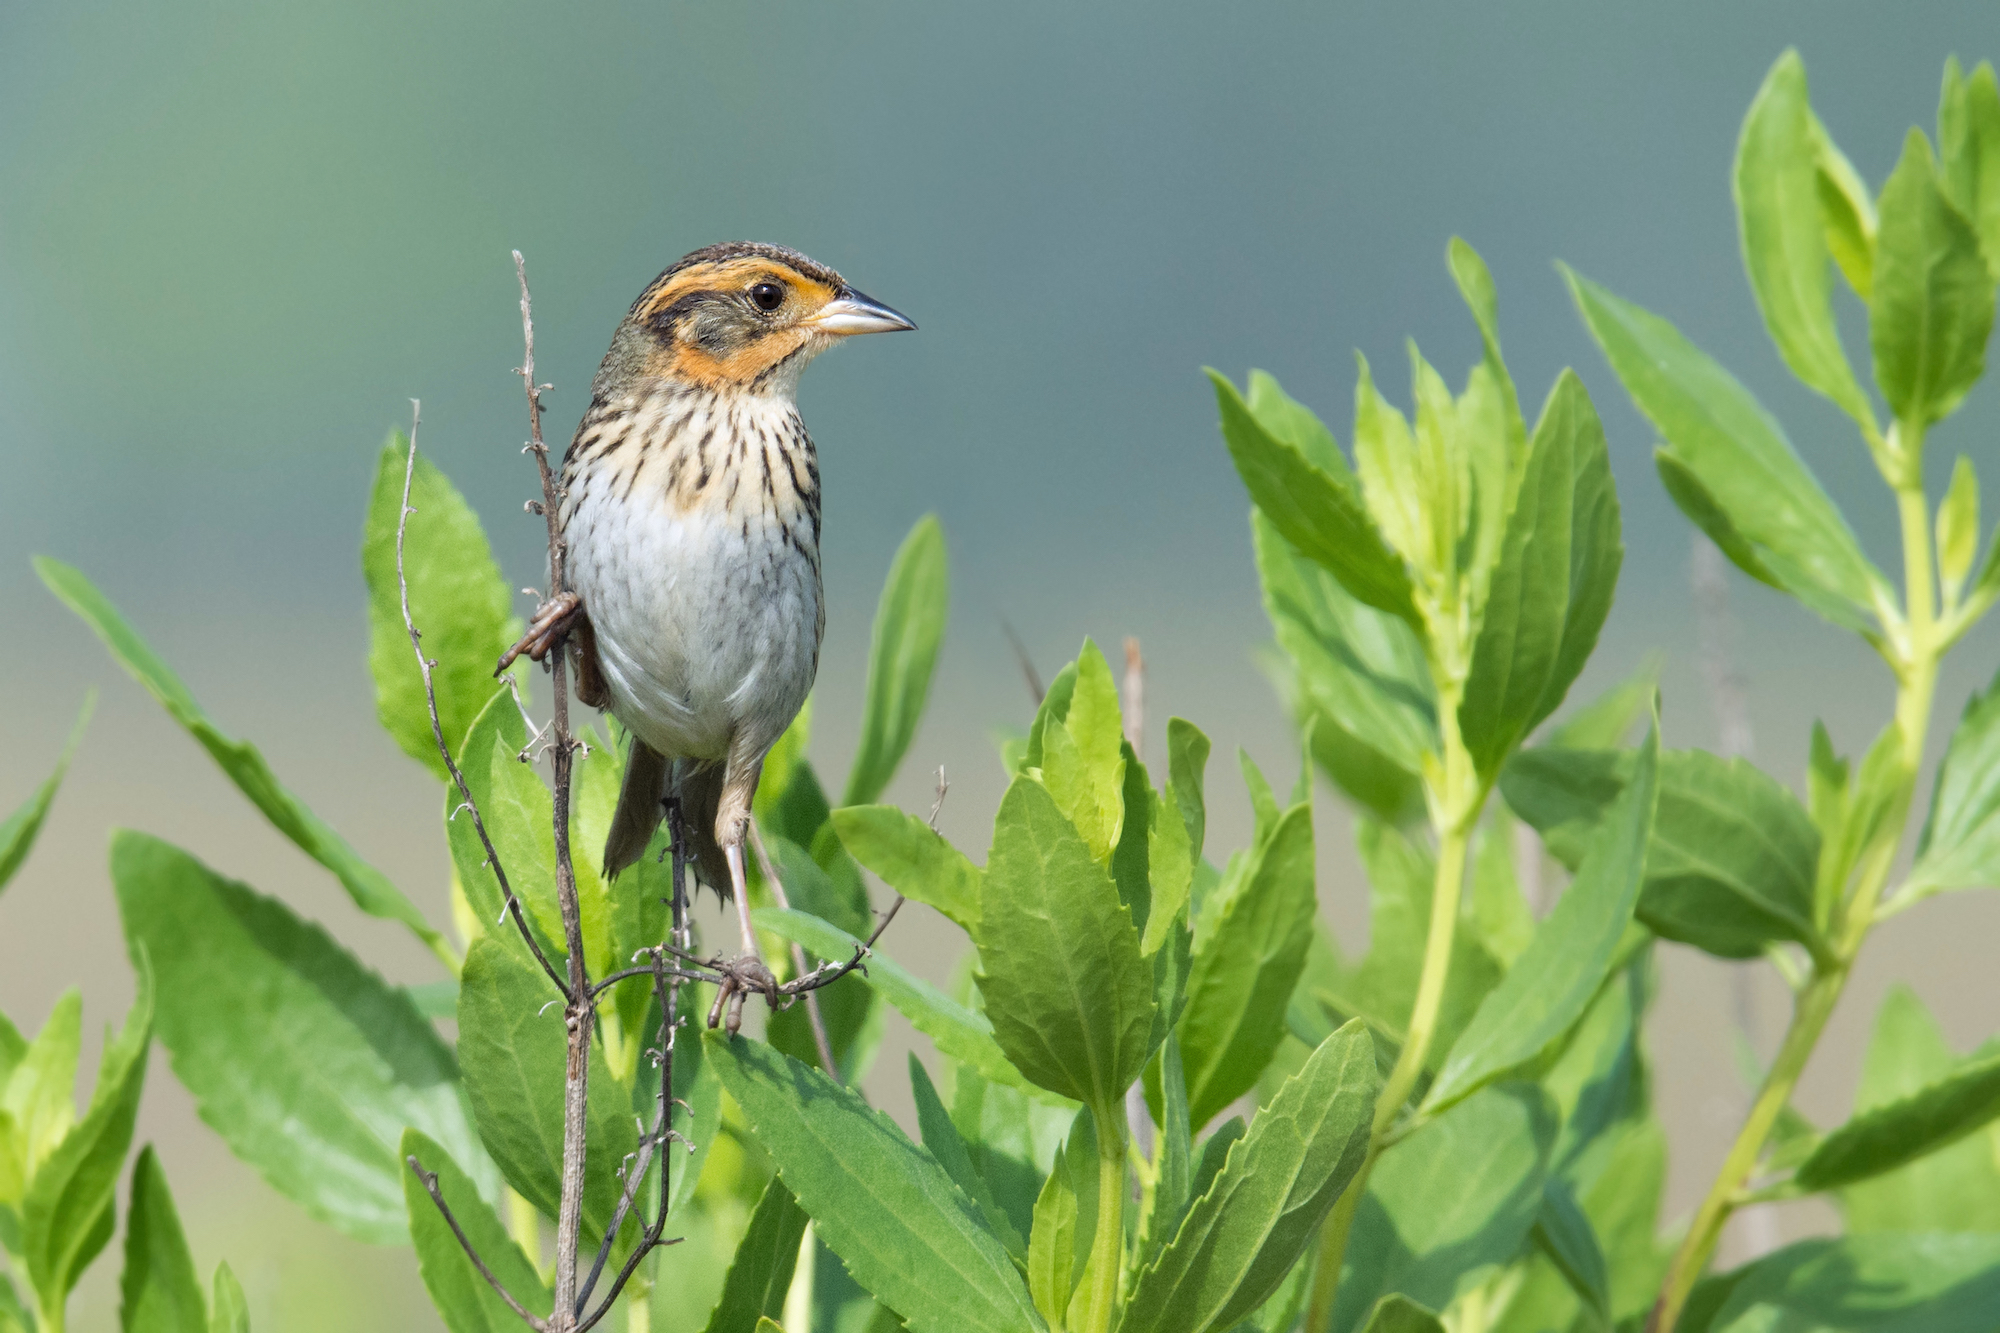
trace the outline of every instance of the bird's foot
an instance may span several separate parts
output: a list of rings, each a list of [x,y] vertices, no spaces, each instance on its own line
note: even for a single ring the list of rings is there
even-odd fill
[[[726,1024],[726,1032],[733,1038],[740,1029],[744,1004],[750,994],[762,994],[774,1006],[780,999],[779,984],[760,956],[753,952],[739,958],[712,964],[721,978],[716,999],[708,1016],[707,1026],[712,1029]]]
[[[542,661],[560,638],[570,631],[584,616],[583,602],[574,592],[564,592],[539,607],[524,636],[500,657],[494,674],[498,676],[523,655],[537,662]]]

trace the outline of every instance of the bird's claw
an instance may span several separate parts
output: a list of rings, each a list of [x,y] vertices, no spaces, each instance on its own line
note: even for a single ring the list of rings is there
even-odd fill
[[[566,591],[544,603],[539,607],[525,634],[500,657],[494,674],[498,676],[523,655],[537,662],[542,661],[561,637],[572,629],[583,615],[583,603],[576,593]]]
[[[760,957],[753,953],[739,958],[714,964],[720,979],[717,996],[708,1016],[707,1026],[712,1029],[724,1025],[729,1036],[734,1037],[740,1030],[744,1002],[750,994],[762,994],[774,1006],[780,998],[779,986],[774,976]]]

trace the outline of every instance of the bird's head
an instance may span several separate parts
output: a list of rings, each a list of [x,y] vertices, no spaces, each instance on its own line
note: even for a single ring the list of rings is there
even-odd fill
[[[730,242],[694,251],[663,272],[634,303],[625,326],[641,348],[647,373],[716,389],[790,393],[805,363],[840,340],[857,334],[915,329],[913,321],[850,287],[837,273],[793,250],[755,242]]]

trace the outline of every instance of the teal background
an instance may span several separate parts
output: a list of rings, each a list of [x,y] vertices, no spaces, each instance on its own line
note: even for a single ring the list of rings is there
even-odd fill
[[[1478,348],[1441,260],[1450,234],[1471,239],[1495,270],[1509,360],[1531,408],[1564,364],[1582,371],[1610,430],[1629,545],[1621,596],[1585,690],[1664,648],[1667,740],[1710,745],[1715,729],[1694,664],[1688,532],[1650,472],[1650,439],[1575,319],[1550,261],[1558,258],[1673,319],[1763,396],[1887,569],[1897,570],[1890,507],[1844,420],[1785,375],[1740,275],[1727,177],[1738,122],[1766,67],[1788,43],[1804,50],[1820,115],[1870,182],[1880,184],[1909,123],[1931,126],[1942,57],[1995,54],[1991,4],[1531,5],[528,5],[9,3],[0,16],[0,588],[15,686],[0,734],[15,763],[0,800],[10,808],[51,761],[85,684],[105,685],[98,717],[37,856],[0,904],[0,1007],[29,1026],[79,977],[94,1022],[120,1013],[130,992],[101,850],[113,823],[153,830],[318,916],[395,978],[427,977],[428,959],[394,929],[355,916],[330,880],[275,837],[34,580],[27,556],[46,551],[83,566],[171,659],[226,728],[260,742],[283,778],[443,921],[446,871],[431,785],[373,726],[357,548],[365,486],[384,433],[424,400],[423,445],[478,506],[513,581],[539,583],[518,379],[519,329],[508,249],[527,253],[555,442],[566,439],[613,324],[654,273],[695,245],[745,236],[798,246],[919,322],[917,335],[862,341],[813,367],[801,395],[826,474],[828,622],[814,755],[838,774],[852,749],[870,607],[892,549],[920,513],[940,512],[952,545],[954,618],[927,723],[891,796],[919,803],[939,762],[955,775],[946,830],[978,852],[1000,787],[988,730],[1024,720],[1028,702],[1000,626],[1013,623],[1046,676],[1088,635],[1144,642],[1152,735],[1181,712],[1217,739],[1215,848],[1239,843],[1248,823],[1228,755],[1240,743],[1284,780],[1295,768],[1287,728],[1250,655],[1265,636],[1243,514],[1200,367],[1270,369],[1346,437],[1357,347],[1395,385],[1407,334],[1456,380]],[[350,1245],[277,1199],[202,1128],[162,1060],[154,1070],[140,1132],[159,1139],[203,1269],[227,1255],[245,1277],[259,1328],[430,1326],[408,1256]],[[1814,715],[1857,751],[1887,709],[1888,675],[1862,648],[1764,589],[1734,581],[1738,647],[1765,765],[1794,779]],[[1911,977],[1963,1048],[2000,1025],[1986,962],[2000,917],[1990,899],[1962,896],[1885,929],[1804,1088],[1809,1112],[1843,1114],[1867,1021],[1888,977]],[[1724,968],[1671,950],[1655,1044],[1675,1151],[1673,1208],[1689,1207],[1740,1111]],[[1933,437],[1937,477],[1962,450],[1999,479],[2000,400],[1989,386]],[[1358,948],[1366,912],[1331,796],[1320,824],[1326,912]],[[1998,637],[1980,633],[1950,668],[1940,725],[1992,668]],[[905,954],[942,979],[951,937],[926,919],[898,923]],[[75,1328],[114,1326],[111,1258],[77,1300]],[[1751,1029],[1768,1044],[1785,1002],[1768,978],[1755,987]],[[893,1046],[876,1093],[903,1106]],[[1779,1219],[1789,1235],[1829,1222],[1804,1208]]]

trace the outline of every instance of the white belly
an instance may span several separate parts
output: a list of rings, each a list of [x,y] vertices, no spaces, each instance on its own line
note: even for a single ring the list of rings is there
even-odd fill
[[[675,511],[657,486],[647,486],[649,467],[622,499],[606,484],[585,485],[566,526],[569,583],[582,598],[591,621],[614,715],[633,733],[666,757],[724,759],[734,738],[759,755],[775,741],[802,706],[814,680],[823,619],[816,547],[800,532],[789,542],[777,514],[718,504]]]

